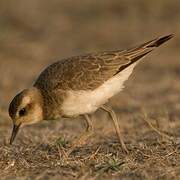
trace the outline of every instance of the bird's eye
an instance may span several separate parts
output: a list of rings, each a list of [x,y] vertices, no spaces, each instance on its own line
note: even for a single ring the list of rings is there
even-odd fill
[[[19,111],[19,116],[24,116],[26,114],[26,110],[27,109],[23,108]]]

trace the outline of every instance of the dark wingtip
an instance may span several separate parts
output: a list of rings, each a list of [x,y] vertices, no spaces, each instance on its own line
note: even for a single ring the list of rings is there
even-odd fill
[[[169,40],[174,37],[174,34],[169,34],[171,35],[168,35],[161,37],[156,40],[151,44],[147,47],[157,47]]]

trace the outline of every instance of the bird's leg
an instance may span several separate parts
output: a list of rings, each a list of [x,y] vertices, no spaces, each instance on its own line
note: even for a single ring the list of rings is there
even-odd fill
[[[124,150],[127,154],[128,152],[128,151],[124,142],[121,134],[120,129],[118,122],[118,119],[115,113],[111,108],[106,106],[107,105],[104,105],[100,108],[102,109],[107,112],[108,112],[110,116],[113,121],[114,126],[118,137],[119,139],[120,145],[121,143],[122,150]]]
[[[88,116],[90,115],[86,114],[84,115],[86,122],[86,126],[87,124],[86,128],[86,132],[90,132],[93,131],[93,126],[92,119]]]
[[[90,115],[87,114],[83,115],[85,119],[86,125],[86,131],[81,134],[79,138],[78,136],[78,139],[74,142],[76,142],[76,146],[80,146],[86,143],[86,141],[93,133],[93,128],[92,119],[88,116]]]
[[[71,149],[68,151],[68,155],[69,154],[77,147],[79,147],[86,143],[87,139],[93,134],[93,128],[92,119],[88,116],[90,115],[87,114],[83,115],[85,119],[86,123],[86,131],[81,134],[80,137],[79,137],[73,141]]]

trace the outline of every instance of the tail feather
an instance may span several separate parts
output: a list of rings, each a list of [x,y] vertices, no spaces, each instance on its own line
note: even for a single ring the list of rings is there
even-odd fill
[[[150,44],[148,42],[149,45],[146,46],[150,48],[153,47],[158,47],[162,44],[171,39],[174,35],[172,34],[165,36],[162,37],[151,41]]]
[[[129,59],[133,62],[135,62],[144,56],[149,53],[157,47],[158,47],[164,43],[169,40],[173,37],[173,34],[172,34],[158,38],[155,39],[145,43],[135,48],[130,49],[126,51],[125,56],[125,57]]]
[[[141,59],[141,58],[145,56],[152,51],[157,47],[158,47],[162,44],[169,40],[173,37],[173,34],[172,34],[170,35],[169,35],[158,38],[155,39],[145,43],[137,47],[124,51],[123,52],[124,57],[128,59],[129,61],[128,63],[121,66],[120,66],[119,70],[115,73],[115,75],[129,66],[134,63]]]

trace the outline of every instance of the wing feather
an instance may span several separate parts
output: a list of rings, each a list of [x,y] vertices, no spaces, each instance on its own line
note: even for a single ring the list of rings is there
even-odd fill
[[[134,48],[128,50],[118,51],[111,51],[96,53],[89,54],[81,56],[77,56],[59,61],[47,67],[40,75],[34,85],[40,89],[51,91],[59,89],[60,90],[93,90],[100,86],[106,81],[119,73],[129,66],[137,61],[168,40],[172,38],[172,35],[168,35],[163,37],[152,40]]]

